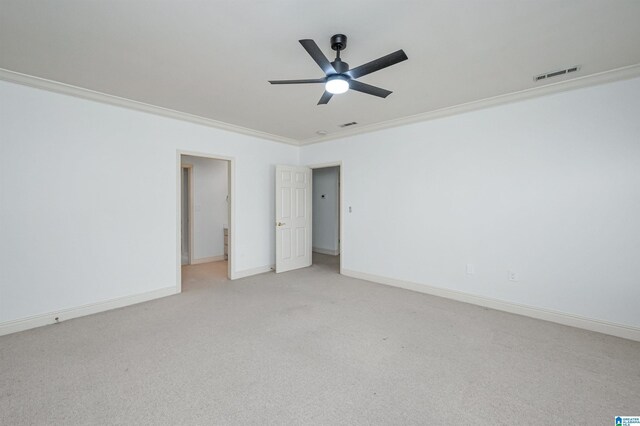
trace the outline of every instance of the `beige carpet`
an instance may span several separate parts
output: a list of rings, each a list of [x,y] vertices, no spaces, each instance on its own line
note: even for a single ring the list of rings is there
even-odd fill
[[[201,424],[300,424],[559,425],[612,425],[614,415],[640,415],[640,347],[639,343],[340,276],[336,272],[335,258],[317,255],[314,267],[278,275],[270,273],[231,282],[225,280],[225,262],[192,266],[184,271],[185,292],[179,295],[0,338],[0,425]]]

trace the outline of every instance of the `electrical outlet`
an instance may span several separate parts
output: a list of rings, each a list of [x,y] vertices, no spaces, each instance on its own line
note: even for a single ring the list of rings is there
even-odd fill
[[[514,271],[510,271],[512,270],[508,271],[508,277],[509,281],[513,281],[514,282],[519,281],[519,275]]]
[[[466,274],[471,275],[475,274],[475,269],[474,265],[470,264],[466,264]]]

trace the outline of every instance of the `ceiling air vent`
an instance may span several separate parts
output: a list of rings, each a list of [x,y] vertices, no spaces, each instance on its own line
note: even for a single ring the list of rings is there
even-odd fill
[[[580,66],[574,66],[566,69],[560,70],[538,75],[533,78],[535,82],[550,78],[562,75],[571,73],[576,72],[580,70]]]
[[[345,123],[338,126],[341,127],[343,127],[341,128],[352,126],[357,124],[357,122],[348,122],[350,123]]]

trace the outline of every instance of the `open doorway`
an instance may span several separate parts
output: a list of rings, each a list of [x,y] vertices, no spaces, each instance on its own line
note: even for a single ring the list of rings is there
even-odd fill
[[[193,154],[179,153],[179,240],[179,258],[178,285],[181,292],[192,282],[202,282],[211,279],[230,279],[232,256],[231,244],[232,160]]]
[[[192,202],[193,198],[192,191],[192,165],[186,164],[181,164],[181,243],[181,264],[182,266],[191,264],[192,243],[192,235],[193,231],[192,226],[193,220],[192,215],[193,209]]]
[[[332,164],[312,167],[312,261],[313,265],[319,266],[340,273],[341,254],[341,164]]]

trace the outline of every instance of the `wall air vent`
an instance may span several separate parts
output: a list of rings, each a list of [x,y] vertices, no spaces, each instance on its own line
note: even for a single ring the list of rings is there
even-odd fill
[[[539,81],[558,76],[571,73],[576,72],[580,70],[580,66],[577,65],[566,69],[560,70],[534,76],[533,80],[536,82]]]
[[[348,122],[350,123],[345,123],[338,126],[341,127],[343,127],[341,128],[352,126],[357,124],[357,122]]]

